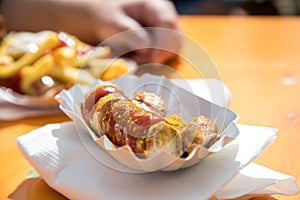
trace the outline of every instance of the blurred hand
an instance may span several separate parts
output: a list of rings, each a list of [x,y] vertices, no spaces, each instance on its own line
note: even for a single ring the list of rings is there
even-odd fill
[[[182,42],[180,34],[178,30],[177,14],[174,6],[171,1],[159,0],[152,1],[146,0],[123,0],[121,1],[111,1],[101,8],[101,4],[99,7],[94,7],[95,18],[97,19],[98,34],[101,40],[105,40],[105,44],[110,45],[113,49],[125,52],[134,50],[134,53],[130,55],[139,63],[150,63],[148,62],[163,63],[179,51]],[[144,27],[154,27],[152,28],[142,28]]]
[[[174,6],[171,1],[161,0],[59,0],[49,0],[45,1],[35,0],[2,0],[0,8],[1,14],[5,17],[8,30],[21,31],[37,31],[47,29],[57,31],[66,31],[91,44],[96,45],[104,40],[104,44],[110,45],[113,49],[123,53],[131,52],[131,56],[139,63],[149,63],[151,62],[162,63],[166,61],[179,51],[182,42],[180,34],[178,30],[177,14]],[[158,29],[145,29],[142,27],[155,27]]]

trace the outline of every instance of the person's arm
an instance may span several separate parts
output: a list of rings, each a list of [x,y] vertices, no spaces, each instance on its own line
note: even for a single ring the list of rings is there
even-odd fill
[[[2,0],[0,8],[1,13],[5,18],[8,31],[37,31],[44,30],[65,31],[76,36],[80,39],[91,44],[98,44],[105,40],[115,48],[127,48],[130,50],[136,50],[135,58],[141,63],[152,62],[164,62],[172,55],[159,50],[140,49],[140,47],[149,46],[159,46],[163,49],[175,51],[179,49],[181,42],[180,38],[175,34],[176,39],[171,42],[159,34],[142,29],[142,27],[157,27],[177,31],[177,14],[174,6],[170,1],[160,0],[153,1],[143,0],[49,0]],[[130,38],[114,38],[114,40],[107,40],[115,34],[131,30]]]
[[[43,30],[66,31],[77,36],[81,39],[90,43],[95,43],[99,42],[99,38],[97,37],[93,23],[93,22],[86,18],[92,17],[90,11],[88,10],[89,0],[85,1],[77,0],[42,0],[44,1],[36,0],[2,0],[0,8],[0,13],[4,16],[6,24],[7,31],[32,31],[34,32]]]

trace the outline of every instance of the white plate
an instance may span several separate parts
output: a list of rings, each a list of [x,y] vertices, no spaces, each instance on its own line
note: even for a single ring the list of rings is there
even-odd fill
[[[9,103],[20,106],[37,108],[41,109],[46,108],[57,108],[58,104],[54,97],[57,93],[53,90],[42,96],[33,96],[25,95],[18,93],[12,91],[11,89],[3,87],[0,86],[0,99]]]
[[[44,94],[40,96],[34,96],[26,95],[14,92],[10,89],[2,86],[0,86],[0,100],[2,100],[18,106],[30,107],[42,109],[54,108],[58,108],[59,103],[57,101],[54,97],[58,93],[63,89],[63,86],[59,86],[50,90]],[[124,75],[130,75],[135,73],[137,69],[136,63],[133,61],[126,59],[127,64],[128,63],[129,68],[128,72]]]

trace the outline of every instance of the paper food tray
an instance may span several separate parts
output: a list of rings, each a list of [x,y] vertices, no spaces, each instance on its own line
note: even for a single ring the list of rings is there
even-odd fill
[[[170,171],[190,166],[199,162],[210,154],[221,150],[224,146],[235,138],[239,133],[235,123],[238,117],[233,111],[225,107],[221,107],[187,91],[177,86],[165,77],[146,74],[140,77],[132,76],[123,76],[115,80],[108,82],[98,81],[93,84],[88,86],[76,85],[68,90],[64,90],[55,97],[60,103],[61,110],[67,114],[75,123],[79,130],[83,127],[87,129],[94,141],[113,157],[121,163],[130,168],[140,171],[148,172],[161,170]],[[95,134],[88,126],[82,116],[80,106],[85,99],[85,95],[96,86],[105,83],[111,83],[116,85],[123,91],[126,96],[131,97],[137,92],[152,92],[161,97],[164,101],[166,106],[165,110],[167,115],[176,114],[182,117],[185,121],[189,121],[198,116],[202,115],[212,120],[217,126],[220,136],[219,140],[208,149],[204,147],[200,146],[193,151],[187,158],[179,158],[162,150],[149,158],[139,158],[132,152],[129,146],[117,147],[109,141],[109,139],[104,135]]]

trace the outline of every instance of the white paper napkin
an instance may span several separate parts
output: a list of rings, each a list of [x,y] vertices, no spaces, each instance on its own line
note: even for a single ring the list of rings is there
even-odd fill
[[[235,198],[243,195],[247,195],[254,194],[252,195],[266,194],[270,195],[275,194],[281,194],[290,196],[298,193],[299,191],[295,178],[290,176],[270,169],[260,165],[253,163],[251,163],[244,168],[228,183],[220,190],[214,195],[218,198],[222,198],[226,199]]]
[[[180,79],[172,79],[173,83],[189,91],[194,93],[199,96],[218,105],[223,106],[228,105],[231,98],[231,95],[227,86],[222,82],[216,79],[190,79],[186,80]],[[21,106],[9,103],[3,100],[0,95],[0,120],[4,120],[8,121],[30,117],[48,115],[55,114],[61,112],[57,107],[57,109],[53,108],[49,109],[34,109],[31,107]],[[212,92],[214,92],[213,94],[218,94],[218,96],[212,96]]]
[[[112,200],[119,199],[198,199],[206,199],[214,195],[221,198],[226,197],[237,197],[252,192],[291,195],[298,193],[298,188],[294,178],[290,176],[281,174],[260,166],[252,164],[244,168],[247,164],[251,162],[261,154],[265,148],[275,140],[277,130],[271,128],[242,125],[237,125],[240,130],[240,135],[220,152],[211,155],[193,167],[170,172],[134,173],[127,173],[118,171],[104,165],[101,159],[110,159],[110,163],[116,162],[113,158],[103,153],[103,151],[84,130],[76,130],[76,126],[71,122],[60,124],[50,124],[19,137],[17,140],[18,145],[26,158],[36,169],[49,185],[70,199],[108,199]],[[100,159],[92,153],[88,150],[96,148],[101,156]],[[82,143],[82,138],[91,142],[87,146]]]

